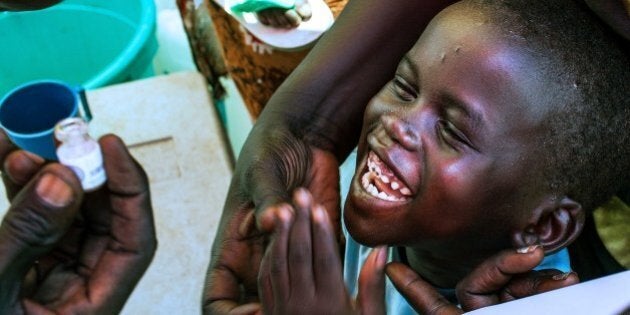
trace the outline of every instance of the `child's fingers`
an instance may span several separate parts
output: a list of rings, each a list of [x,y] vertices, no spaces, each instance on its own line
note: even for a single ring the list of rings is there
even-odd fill
[[[320,205],[315,205],[312,210],[313,248],[313,252],[317,254],[313,259],[313,263],[316,291],[325,294],[335,294],[332,292],[343,292],[344,285],[343,284],[342,265],[335,233],[328,217],[326,210]]]
[[[312,195],[306,189],[297,189],[294,194],[293,204],[294,202],[295,218],[289,240],[289,253],[288,257],[289,261],[290,279],[291,284],[303,288],[305,292],[314,292],[315,288],[313,276],[312,253],[312,249],[310,211],[313,205]]]
[[[358,291],[357,302],[362,315],[381,314],[385,314],[385,278],[384,269],[387,258],[387,247],[384,246],[373,249],[368,256],[361,270],[358,283]]]
[[[288,246],[290,233],[294,220],[294,215],[289,207],[279,207],[276,212],[276,219],[275,228],[271,242],[268,247],[264,260],[266,260],[269,282],[272,289],[274,308],[282,306],[284,302],[289,297],[291,292],[290,271],[288,263],[289,251]]]
[[[464,312],[456,306],[452,304],[436,291],[430,284],[420,277],[417,273],[407,266],[401,263],[389,263],[386,267],[386,273],[394,285],[416,311],[422,314],[429,315],[434,315],[461,314]]]

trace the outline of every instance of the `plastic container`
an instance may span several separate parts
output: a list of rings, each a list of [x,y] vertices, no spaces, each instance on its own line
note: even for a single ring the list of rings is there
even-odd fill
[[[58,5],[39,11],[17,12],[0,12],[0,97],[13,88],[28,81],[42,79],[55,79],[82,86],[86,89],[90,89],[153,75],[152,60],[157,49],[156,32],[156,13],[154,0],[64,0]]]

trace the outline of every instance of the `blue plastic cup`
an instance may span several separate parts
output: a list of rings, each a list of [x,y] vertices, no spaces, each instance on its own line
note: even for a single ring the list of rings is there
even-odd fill
[[[82,117],[87,121],[91,121],[91,114],[82,88],[73,87],[61,81],[44,80],[30,82],[17,87],[8,93],[0,102],[0,125],[14,144],[23,149],[36,154],[48,160],[57,160],[54,136],[54,128],[57,122],[65,118],[78,116]]]

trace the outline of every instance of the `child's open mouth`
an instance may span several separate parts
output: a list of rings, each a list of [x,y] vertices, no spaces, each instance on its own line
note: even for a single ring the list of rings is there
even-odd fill
[[[379,199],[389,201],[404,201],[409,200],[412,193],[410,189],[406,186],[403,183],[385,163],[372,151],[368,152],[367,169],[361,178],[361,184],[365,191],[371,195]]]

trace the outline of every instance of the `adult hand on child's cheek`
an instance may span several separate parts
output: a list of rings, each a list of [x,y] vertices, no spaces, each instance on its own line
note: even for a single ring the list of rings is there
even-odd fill
[[[463,309],[467,311],[521,298],[576,284],[580,280],[574,272],[564,273],[558,270],[552,269],[535,271],[531,270],[541,263],[544,257],[544,252],[541,246],[531,246],[518,251],[512,250],[505,250],[483,262],[457,285],[457,295]]]
[[[311,195],[305,189],[299,189],[295,192],[292,209],[288,204],[265,214],[261,220],[264,227],[272,227],[274,232],[262,262],[259,279],[259,288],[264,314],[384,314],[384,278],[385,250],[382,248],[371,253],[362,271],[357,302],[353,301],[345,288],[342,272],[342,265],[334,229],[323,206],[314,203]]]
[[[100,141],[108,180],[105,186],[92,193],[84,194],[76,177],[71,170],[54,162],[43,167],[43,160],[22,151],[13,151],[4,134],[0,138],[0,154],[3,159],[3,177],[11,202],[11,206],[0,227],[0,313],[24,313],[33,314],[74,313],[109,314],[119,312],[153,257],[156,244],[147,180],[143,170],[129,154],[121,140],[114,136],[105,136]]]
[[[483,262],[457,285],[456,292],[461,309],[452,304],[437,292],[433,287],[407,266],[401,263],[389,263],[386,268],[386,273],[396,287],[405,297],[415,310],[423,314],[460,314],[464,311],[468,311],[568,286],[580,281],[575,273],[563,273],[557,270],[549,270],[531,271],[544,259],[544,250],[536,245],[519,252],[514,250],[505,250]]]

